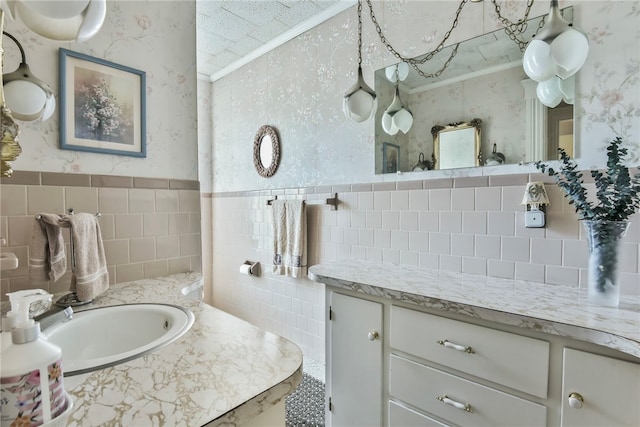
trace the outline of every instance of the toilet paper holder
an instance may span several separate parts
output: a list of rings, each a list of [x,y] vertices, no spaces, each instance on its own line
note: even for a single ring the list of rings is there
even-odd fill
[[[239,269],[240,273],[243,274],[253,276],[259,276],[260,272],[260,266],[259,262],[249,261],[251,260],[245,260],[243,264],[242,263]]]

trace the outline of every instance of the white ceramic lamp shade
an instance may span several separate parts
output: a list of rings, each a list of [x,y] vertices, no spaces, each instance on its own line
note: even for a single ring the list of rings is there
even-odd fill
[[[531,205],[533,209],[538,209],[542,205],[549,205],[550,203],[545,187],[544,183],[540,181],[535,182],[529,182],[526,187],[521,204],[524,205]]]

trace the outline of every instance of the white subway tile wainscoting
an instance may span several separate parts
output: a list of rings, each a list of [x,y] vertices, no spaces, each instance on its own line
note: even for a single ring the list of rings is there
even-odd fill
[[[321,205],[308,205],[309,265],[341,260],[360,260],[483,275],[496,278],[517,279],[570,287],[586,287],[588,250],[584,234],[573,208],[564,198],[560,190],[546,176],[525,174],[495,182],[482,181],[483,187],[467,187],[467,177],[443,180],[433,189],[433,181],[423,181],[376,184],[354,184],[350,189],[327,186],[244,192],[214,193],[212,198],[213,236],[213,272],[212,301],[216,306],[290,339],[299,344],[307,358],[324,361],[324,285],[305,279],[284,278],[270,274],[272,250],[270,210],[265,201],[277,193],[279,198],[323,199],[338,191],[339,204],[337,211]],[[640,216],[636,213],[624,241],[625,252],[621,260],[622,293],[638,295],[640,291]],[[547,210],[547,228],[524,228],[524,207],[519,204],[527,181],[544,179],[552,203]],[[243,257],[260,261],[263,267],[261,277],[242,276],[237,271]]]

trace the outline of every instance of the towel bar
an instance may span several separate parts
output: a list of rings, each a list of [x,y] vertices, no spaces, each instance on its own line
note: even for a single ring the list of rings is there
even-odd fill
[[[79,306],[91,303],[93,300],[80,301],[75,292],[67,294],[57,300],[55,303],[56,306],[64,308],[71,306]],[[71,271],[75,273],[75,249],[73,239],[70,235],[69,244],[70,242],[71,262]],[[74,211],[73,207],[66,210],[69,215],[73,215]],[[42,219],[41,215],[37,214],[34,218],[38,220]],[[98,218],[102,215],[99,212],[94,215]],[[68,228],[72,228],[71,227],[70,223]]]
[[[323,200],[304,200],[305,205],[330,205],[332,208],[332,210],[337,210],[338,202],[339,202],[337,193],[334,193],[334,196]],[[272,201],[277,200],[277,195],[272,199],[267,200],[267,205],[272,205]]]

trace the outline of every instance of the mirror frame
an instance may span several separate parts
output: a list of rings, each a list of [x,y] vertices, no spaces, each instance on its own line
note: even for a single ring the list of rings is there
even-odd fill
[[[259,175],[266,178],[273,176],[276,172],[279,166],[280,160],[280,142],[275,128],[268,125],[263,125],[258,130],[254,138],[253,151],[253,159],[254,165]],[[267,168],[263,165],[260,151],[264,136],[269,136],[271,140],[272,150],[272,159],[271,163]]]
[[[443,133],[471,128],[475,128],[474,135],[473,146],[474,152],[475,166],[480,166],[482,163],[482,154],[480,149],[481,145],[481,126],[482,120],[478,118],[475,118],[468,122],[458,122],[449,124],[445,126],[439,125],[432,126],[431,132],[434,140],[434,156],[435,158],[434,169],[440,170],[441,158],[440,148],[441,142],[441,134]]]

